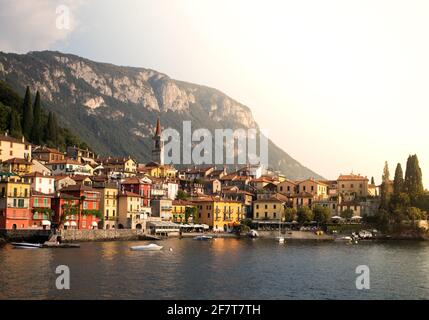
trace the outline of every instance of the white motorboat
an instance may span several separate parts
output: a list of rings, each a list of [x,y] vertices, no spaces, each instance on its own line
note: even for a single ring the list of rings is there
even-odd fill
[[[152,244],[137,246],[132,246],[130,249],[134,251],[158,251],[162,249],[164,247],[152,243]]]
[[[343,236],[345,237],[338,237],[334,240],[337,241],[342,241],[351,242],[353,240],[352,237],[348,236]]]
[[[12,242],[11,245],[12,245],[16,248],[29,249],[34,249],[41,248],[42,246],[42,244],[32,243],[28,243],[22,242],[18,243],[16,242]]]
[[[250,230],[247,235],[247,236],[251,238],[255,238],[259,237],[259,235],[257,231],[255,230]]]
[[[285,242],[285,238],[283,237],[278,237],[278,240],[279,244],[284,244]]]
[[[212,240],[213,238],[212,236],[204,235],[200,235],[193,238],[195,240]]]

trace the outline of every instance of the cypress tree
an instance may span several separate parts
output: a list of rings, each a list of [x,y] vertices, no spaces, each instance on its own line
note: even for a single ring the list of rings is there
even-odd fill
[[[371,177],[371,184],[374,185],[375,185],[375,182],[374,177]]]
[[[9,126],[8,130],[9,128],[10,135],[16,138],[21,138],[22,136],[22,131],[19,117],[18,113],[14,110],[12,110],[10,114]]]
[[[404,184],[403,171],[400,163],[398,163],[396,168],[395,173],[393,185],[393,192],[395,196],[397,196],[404,191]]]
[[[31,94],[30,89],[27,85],[27,87],[22,108],[23,112],[22,123],[21,129],[22,127],[22,132],[27,139],[30,138],[31,133],[33,124],[33,112],[31,100]]]
[[[41,102],[40,95],[39,91],[37,91],[33,110],[34,110],[33,119],[33,124],[31,134],[32,143],[39,144],[42,142],[42,134],[41,113]]]
[[[389,193],[390,175],[388,166],[388,162],[386,160],[385,165],[383,171],[382,179],[382,183],[380,188],[381,204],[381,208],[385,209],[387,210],[389,206],[389,201],[390,197]]]
[[[405,176],[404,187],[405,191],[409,196],[413,204],[417,199],[418,197],[424,193],[424,190],[422,180],[422,173],[417,156],[418,155],[410,155],[407,160],[407,163]]]
[[[55,146],[57,145],[58,141],[58,127],[56,123],[56,118],[54,113],[50,112],[48,116],[48,120],[46,128],[45,140],[50,142],[51,143]]]

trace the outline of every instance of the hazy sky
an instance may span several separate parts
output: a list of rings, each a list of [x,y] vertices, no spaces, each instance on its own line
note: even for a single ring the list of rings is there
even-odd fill
[[[429,136],[429,4],[427,0],[313,1],[175,0],[130,1],[82,0],[24,0],[16,1],[0,0],[0,50],[22,52],[33,50],[52,49],[80,55],[91,59],[123,65],[147,67],[166,73],[173,78],[215,87],[250,107],[261,127],[270,129],[270,138],[300,162],[328,178],[335,178],[341,173],[353,172],[375,177],[379,183],[385,159],[389,161],[392,177],[397,162],[401,162],[404,169],[408,154],[418,154],[424,177],[425,186],[429,188],[429,150],[427,141]],[[62,4],[69,5],[72,15],[70,30],[56,30],[55,25],[55,8]]]

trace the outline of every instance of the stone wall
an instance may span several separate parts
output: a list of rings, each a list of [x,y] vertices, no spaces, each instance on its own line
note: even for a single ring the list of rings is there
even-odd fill
[[[143,238],[145,235],[143,230],[119,229],[99,230],[61,230],[60,234],[63,241],[97,241],[120,240],[137,240]]]
[[[0,239],[4,239],[4,241],[15,242],[21,242],[21,241],[41,243],[48,240],[49,236],[51,232],[50,230],[38,230],[24,229],[12,230],[0,229]]]

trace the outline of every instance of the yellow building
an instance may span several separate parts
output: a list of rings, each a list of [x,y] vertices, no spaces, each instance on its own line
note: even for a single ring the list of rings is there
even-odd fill
[[[186,223],[186,219],[185,214],[186,212],[186,208],[192,207],[196,207],[192,202],[181,200],[174,200],[172,203],[172,213],[171,211],[173,222],[178,223]],[[188,217],[188,219],[187,223],[192,223],[193,221],[192,217]]]
[[[357,197],[368,197],[368,178],[360,175],[349,174],[351,175],[340,175],[337,180],[338,184],[338,193],[345,199],[351,200]]]
[[[198,211],[198,215],[197,219],[194,223],[209,225],[214,231],[229,231],[243,219],[245,218],[244,213],[243,204],[238,201],[222,199],[221,198],[212,196],[213,197],[202,197],[193,199],[192,201],[196,206]]]
[[[137,172],[137,163],[131,157],[125,158],[115,158],[109,157],[101,160],[101,164],[106,171],[113,172],[123,173],[126,177],[135,176]]]
[[[118,227],[119,214],[118,216],[118,190],[116,184],[105,183],[102,187],[94,187],[99,191],[101,196],[100,205],[100,209],[103,214],[103,229],[112,229]]]
[[[288,198],[281,194],[276,194],[267,199],[263,199],[257,200],[253,202],[253,220],[275,220],[279,221],[283,216],[285,211],[285,207],[288,203]]]
[[[0,229],[20,229],[29,228],[31,220],[30,203],[30,183],[28,178],[22,178],[12,173],[0,173]]]
[[[0,163],[13,158],[31,159],[31,155],[32,149],[30,143],[26,142],[24,138],[18,139],[12,137],[6,134],[7,135],[0,135]]]
[[[147,164],[140,170],[144,173],[152,177],[167,178],[175,178],[177,173],[177,171],[174,167],[167,165],[161,165],[157,163],[153,162]]]
[[[325,200],[328,196],[328,192],[327,188],[328,188],[327,184],[324,183],[313,179],[308,179],[298,183],[298,193],[308,193],[312,194],[314,199],[321,200]]]
[[[7,172],[11,172],[15,173],[19,175],[24,175],[32,173],[32,170],[33,164],[25,159],[19,158],[12,158],[8,160],[7,160],[2,163],[2,171]]]

